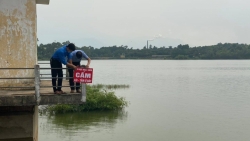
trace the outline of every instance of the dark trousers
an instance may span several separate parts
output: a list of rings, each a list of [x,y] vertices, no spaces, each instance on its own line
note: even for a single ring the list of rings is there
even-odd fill
[[[69,79],[69,83],[71,90],[75,90],[75,88],[73,80],[73,74],[74,70],[71,68],[68,69],[69,75],[69,77],[72,77]],[[76,90],[78,91],[80,88],[80,83],[76,83]],[[78,66],[80,66],[80,62],[73,62],[72,61],[73,65]]]
[[[62,82],[63,72],[62,67],[62,63],[59,61],[52,58],[50,60],[51,72],[52,78],[53,76],[52,81],[53,90],[54,92],[58,91],[61,91]],[[58,69],[52,69],[54,68],[60,68]],[[57,83],[57,87],[56,85],[56,81],[58,81]],[[55,77],[59,76],[58,77],[58,78]]]

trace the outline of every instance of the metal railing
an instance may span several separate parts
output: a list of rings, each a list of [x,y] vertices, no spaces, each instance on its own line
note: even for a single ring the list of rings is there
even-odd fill
[[[52,88],[57,86],[42,86],[40,85],[43,78],[44,79],[60,78],[64,79],[63,78],[69,79],[73,77],[67,77],[69,76],[63,77],[42,77],[42,75],[52,75],[50,74],[40,74],[40,70],[51,70],[52,68],[42,68],[41,69],[39,65],[35,65],[34,68],[0,68],[0,70],[5,70],[3,69],[10,70],[18,70],[33,69],[34,71],[34,77],[1,77],[0,79],[4,80],[9,79],[29,79],[34,80],[34,86],[25,86],[13,87],[15,86],[1,87],[0,85],[0,89],[13,88],[23,88],[28,89],[26,88],[31,88],[35,89],[35,95],[38,106],[41,100],[40,92],[40,88]],[[82,97],[81,100],[82,102],[86,102],[86,84],[82,83],[81,83],[81,93]],[[69,68],[54,68],[52,69],[65,69],[67,70]],[[71,87],[69,86],[60,86],[63,87]]]
[[[67,71],[68,67],[66,65],[66,73],[62,75],[65,75],[67,77],[63,77],[67,80],[69,80],[70,76],[69,78],[69,72]],[[45,79],[50,79],[50,77],[48,78],[49,77],[46,78],[42,76],[45,75],[52,75],[50,74],[41,74],[39,75]],[[51,63],[47,63],[43,62],[45,63],[40,62],[40,63],[37,64],[47,64],[47,65]],[[65,69],[64,67],[63,69]]]

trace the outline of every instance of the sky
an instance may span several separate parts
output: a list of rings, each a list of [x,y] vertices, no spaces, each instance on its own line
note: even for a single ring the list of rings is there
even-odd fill
[[[55,42],[59,42],[70,41],[79,47],[86,46],[91,46],[97,48],[116,45],[117,46],[126,45],[130,48],[136,49],[140,49],[147,45],[147,40],[149,45],[160,47],[164,46],[167,47],[171,46],[175,47],[180,44],[187,44],[191,47],[197,46],[214,45],[218,43],[239,43],[250,44],[250,0],[50,0],[50,5],[37,5],[37,35],[39,40],[38,44],[45,44]]]

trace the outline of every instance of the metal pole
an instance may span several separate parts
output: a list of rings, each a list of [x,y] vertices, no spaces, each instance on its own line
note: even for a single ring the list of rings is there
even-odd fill
[[[148,48],[148,39],[147,41],[147,50]]]
[[[69,74],[68,69],[69,69],[67,65],[66,67],[66,80],[69,80],[68,76],[69,78]]]
[[[85,83],[81,83],[81,91],[82,97],[81,101],[84,102],[86,102],[86,84]]]
[[[35,83],[34,81],[35,85],[35,93],[37,105],[39,105],[41,99],[40,94],[40,69],[39,65],[35,65],[34,67],[35,75]]]

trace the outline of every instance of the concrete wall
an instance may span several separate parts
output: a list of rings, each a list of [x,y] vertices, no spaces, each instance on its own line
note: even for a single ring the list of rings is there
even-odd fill
[[[38,137],[38,106],[19,106],[14,107],[14,106],[9,107],[5,106],[7,107],[0,107],[0,141],[3,140],[17,139],[26,138],[33,138],[33,141],[37,141]]]
[[[38,141],[38,106],[34,106],[33,121],[33,135],[32,138],[33,136],[33,141]]]
[[[37,61],[37,36],[36,31],[37,33],[36,26],[37,28],[36,21],[36,0],[0,0],[0,48],[1,52],[0,59],[0,68],[33,68]],[[34,76],[34,70],[0,70],[0,77],[30,77]],[[0,86],[13,86],[25,85],[25,86],[33,84],[33,80],[0,80]]]

